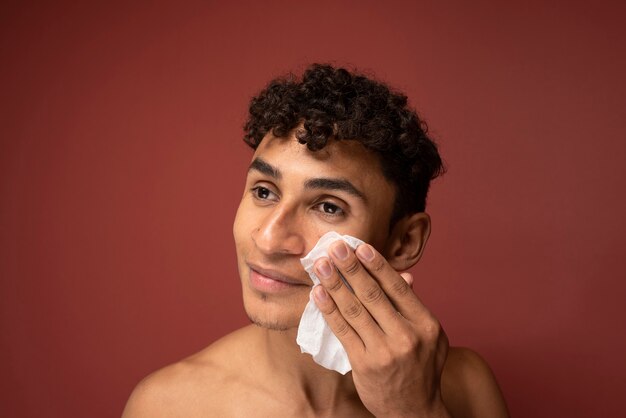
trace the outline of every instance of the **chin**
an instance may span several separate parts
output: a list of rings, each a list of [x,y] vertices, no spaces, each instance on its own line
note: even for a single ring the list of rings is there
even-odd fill
[[[251,322],[256,325],[270,330],[281,331],[287,331],[297,329],[308,298],[305,303],[293,303],[296,301],[273,300],[265,295],[258,295],[254,294],[244,294],[244,308],[247,315]]]
[[[295,329],[297,328],[289,325],[276,320],[273,322],[258,318],[249,314],[247,315],[252,323],[257,326],[269,330],[274,331],[285,332]]]

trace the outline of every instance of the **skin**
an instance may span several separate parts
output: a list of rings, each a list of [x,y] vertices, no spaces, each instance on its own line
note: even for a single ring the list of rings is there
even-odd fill
[[[322,151],[310,152],[292,136],[277,139],[270,134],[265,137],[254,154],[233,228],[245,309],[253,324],[226,336],[195,355],[154,373],[140,383],[131,396],[124,412],[124,417],[197,417],[204,416],[245,417],[308,416],[447,417],[509,417],[499,388],[488,366],[478,355],[467,349],[449,347],[447,338],[437,319],[423,304],[412,290],[413,279],[409,273],[398,273],[413,266],[420,258],[430,232],[430,218],[423,212],[404,217],[389,231],[389,225],[396,189],[383,175],[377,157],[356,141],[331,141]],[[329,257],[318,260],[315,267],[322,284],[313,290],[314,299],[332,329],[347,351],[353,370],[345,376],[318,365],[295,344],[298,323],[310,295],[312,282],[298,261],[307,254],[321,236],[331,230],[357,237],[366,242],[354,251],[340,242],[332,244]],[[355,290],[350,292],[339,277],[339,271]]]

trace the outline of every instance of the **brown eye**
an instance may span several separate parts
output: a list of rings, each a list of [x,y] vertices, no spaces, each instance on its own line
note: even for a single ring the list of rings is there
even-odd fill
[[[335,204],[328,202],[321,202],[316,205],[315,209],[320,212],[325,216],[330,218],[330,217],[334,218],[341,217],[345,216],[345,211],[339,206]]]
[[[341,210],[339,207],[333,204],[326,202],[325,201],[322,205],[322,208],[325,213],[331,214],[335,214]]]
[[[266,187],[258,185],[250,189],[252,197],[258,201],[262,202],[269,201],[271,202],[278,201],[278,196],[273,191]]]
[[[270,191],[266,188],[262,187],[258,186],[260,187],[255,188],[255,192],[256,196],[257,197],[261,199],[266,199],[269,197],[270,193]]]

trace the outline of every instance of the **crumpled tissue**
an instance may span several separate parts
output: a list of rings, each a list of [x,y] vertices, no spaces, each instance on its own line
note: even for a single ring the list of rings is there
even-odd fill
[[[309,296],[309,301],[306,306],[300,321],[296,340],[301,349],[301,352],[311,354],[315,362],[326,368],[345,374],[351,370],[347,354],[341,343],[333,333],[313,299],[312,291]],[[347,235],[341,235],[334,231],[330,231],[322,236],[312,250],[300,261],[315,285],[319,285],[320,281],[315,274],[313,267],[316,260],[323,256],[328,256],[328,248],[330,244],[338,240],[344,240],[350,247],[355,248],[364,242],[357,238]]]

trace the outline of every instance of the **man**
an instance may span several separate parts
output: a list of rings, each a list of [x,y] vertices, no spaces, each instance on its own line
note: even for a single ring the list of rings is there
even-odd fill
[[[385,85],[332,66],[313,65],[301,76],[274,80],[251,102],[245,140],[255,150],[233,228],[245,309],[253,324],[228,335],[197,354],[148,376],[134,389],[123,416],[128,417],[295,417],[322,416],[345,417],[508,417],[508,412],[497,384],[487,365],[469,349],[451,348],[438,321],[412,291],[413,277],[405,272],[420,259],[430,232],[430,219],[424,211],[429,182],[442,171],[441,158],[416,114],[407,107],[406,97],[389,90]],[[317,259],[314,269],[322,284],[313,288],[313,299],[347,352],[353,370],[345,376],[317,365],[308,354],[302,354],[296,342],[297,328],[313,284],[300,262],[322,235],[331,230],[366,241],[354,250],[339,240],[331,245],[328,257]],[[343,283],[340,274],[351,285],[352,291]]]

